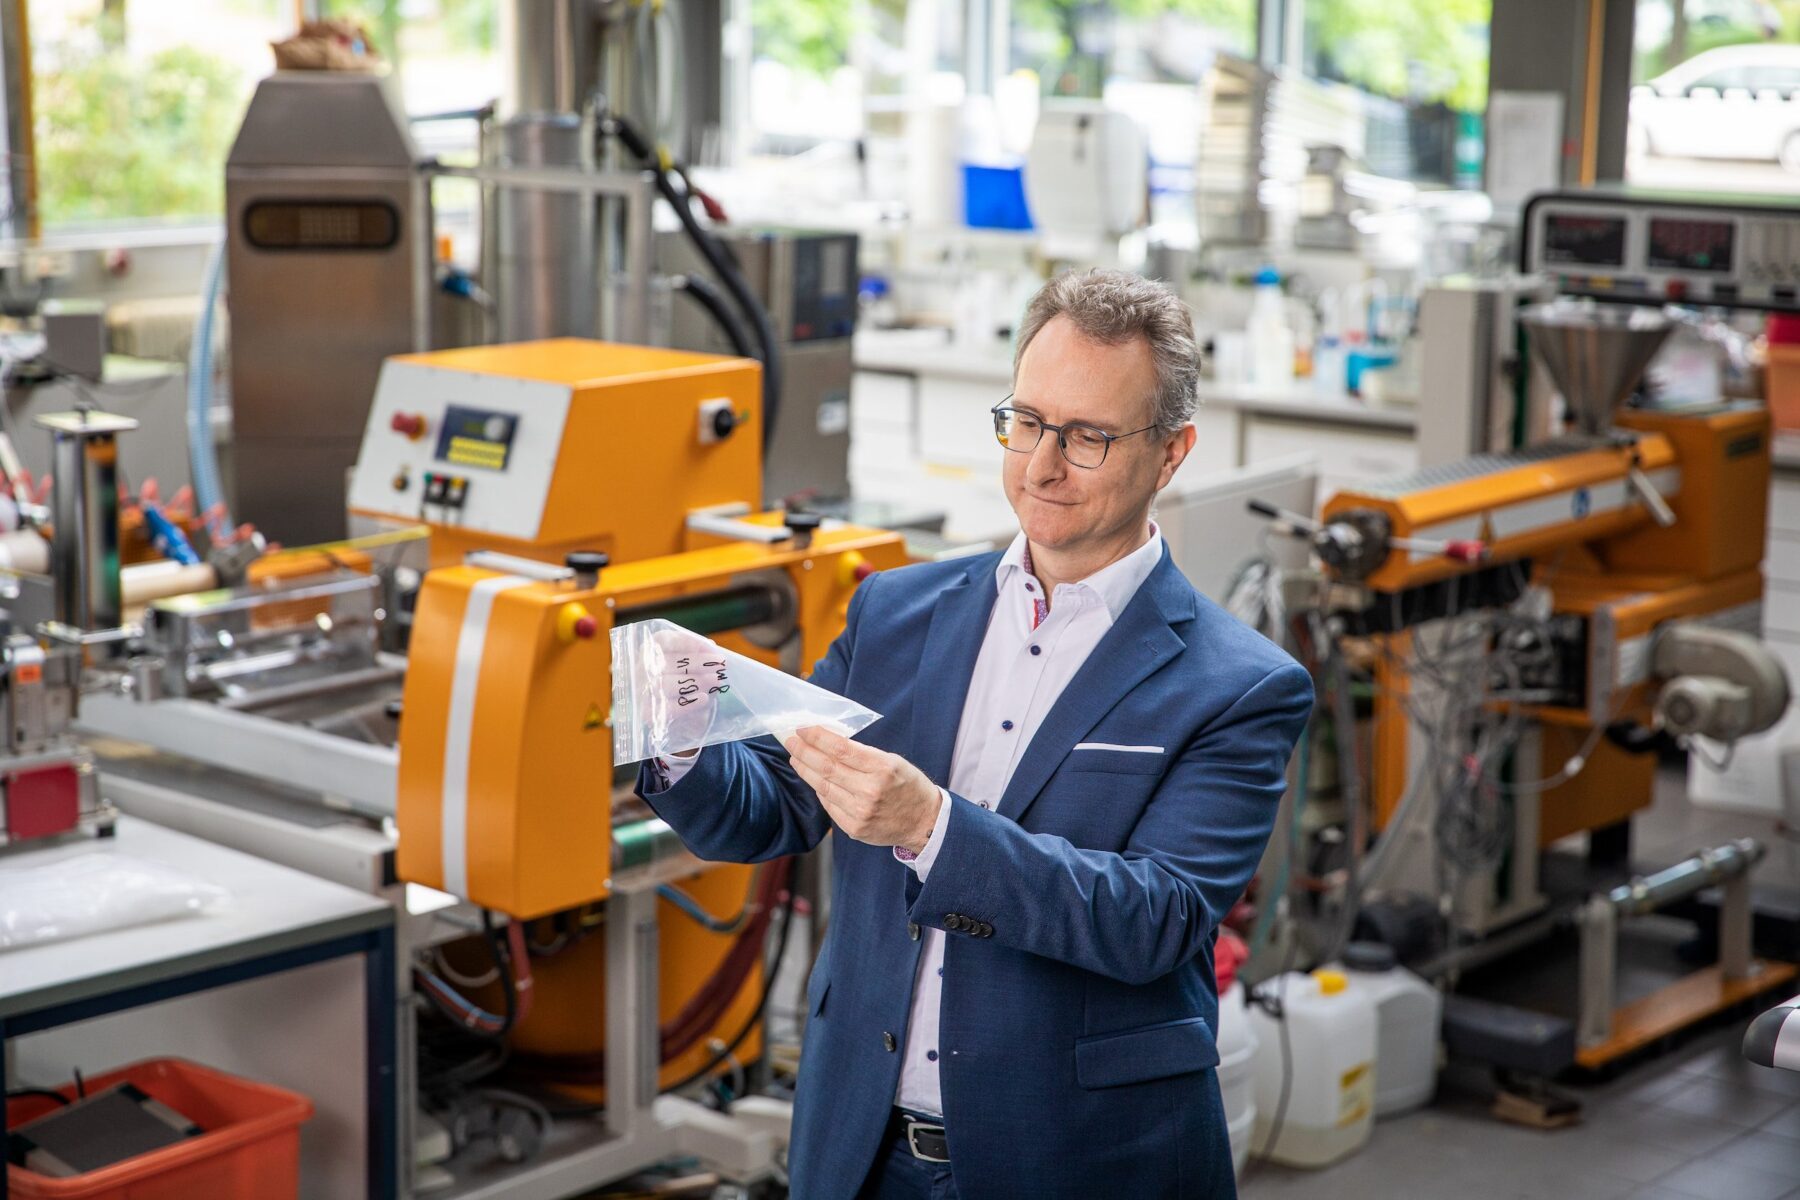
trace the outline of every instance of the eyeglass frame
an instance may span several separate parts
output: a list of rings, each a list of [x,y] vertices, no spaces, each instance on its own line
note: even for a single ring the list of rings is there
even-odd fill
[[[1049,423],[1033,411],[1027,410],[1038,422],[1040,429],[1037,442],[1029,449],[1017,449],[1001,440],[997,421],[995,432],[996,440],[1008,451],[1024,454],[1034,453],[1042,439],[1043,431],[1055,433],[1059,452],[1069,465],[1080,469],[1097,470],[1104,466],[1114,442],[1159,428],[1157,423],[1124,433],[1110,433],[1088,422],[1070,422],[1059,425]],[[1091,466],[1073,461],[1069,456],[1065,431],[1072,427],[1090,430],[1105,440],[1100,462]],[[989,411],[997,419],[1002,411],[1017,413],[1019,409],[1009,404],[1016,394],[1009,394]]]

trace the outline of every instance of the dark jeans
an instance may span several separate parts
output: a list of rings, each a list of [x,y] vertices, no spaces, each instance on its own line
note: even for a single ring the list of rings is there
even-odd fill
[[[959,1200],[959,1194],[949,1164],[925,1161],[914,1157],[907,1141],[904,1121],[897,1114],[889,1126],[884,1144],[858,1194],[858,1200]]]

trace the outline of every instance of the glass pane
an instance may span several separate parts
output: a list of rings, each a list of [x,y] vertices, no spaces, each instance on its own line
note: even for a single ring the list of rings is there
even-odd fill
[[[293,4],[284,0],[29,0],[39,212],[45,228],[101,224],[179,224],[216,218],[222,210],[224,161],[254,83],[274,67],[269,44],[292,31]]]
[[[392,65],[406,111],[414,115],[478,108],[497,97],[501,83],[501,66],[497,49],[499,0],[326,0],[321,6],[327,16],[355,18],[365,26],[374,45]]]
[[[1626,175],[1632,182],[1654,187],[1792,194],[1800,178],[1800,0],[1637,0]]]
[[[866,131],[866,98],[904,95],[941,64],[960,71],[957,53],[961,29],[959,4],[947,0],[750,0],[749,129],[754,153],[794,155],[824,143],[858,138]]]
[[[1350,85],[1364,94],[1367,134],[1363,157],[1368,169],[1379,176],[1477,187],[1480,156],[1466,144],[1477,116],[1485,110],[1492,0],[1304,0],[1302,68],[1313,78]]]
[[[1045,95],[1099,98],[1112,83],[1197,83],[1218,53],[1251,54],[1255,46],[1256,0],[1176,0],[1170,3],[1127,3],[1108,6],[1069,0],[1013,0],[1011,7],[1011,66],[1015,71],[1031,73]]]

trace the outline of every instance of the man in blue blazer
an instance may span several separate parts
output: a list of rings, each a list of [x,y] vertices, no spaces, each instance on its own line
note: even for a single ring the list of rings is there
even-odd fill
[[[1192,447],[1197,361],[1187,308],[1163,287],[1126,273],[1098,271],[1055,278],[1032,300],[1019,333],[1014,392],[994,409],[1007,492],[1023,531],[1006,553],[898,569],[866,579],[851,602],[846,628],[810,679],[885,715],[853,742],[824,729],[711,747],[647,765],[641,791],[700,858],[752,862],[805,852],[833,833],[833,921],[808,985],[808,1016],[789,1161],[793,1194],[801,1200],[878,1198],[1231,1197],[1236,1189],[1215,1069],[1218,996],[1211,957],[1218,924],[1250,878],[1271,832],[1289,756],[1312,705],[1310,677],[1275,646],[1198,595],[1173,564],[1152,520],[1153,501]]]

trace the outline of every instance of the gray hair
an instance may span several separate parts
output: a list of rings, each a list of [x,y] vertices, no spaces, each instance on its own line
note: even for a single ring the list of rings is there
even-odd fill
[[[1067,316],[1081,334],[1102,344],[1117,345],[1142,336],[1151,350],[1157,381],[1153,421],[1162,434],[1173,435],[1189,422],[1196,407],[1199,359],[1188,306],[1164,284],[1125,271],[1098,268],[1083,272],[1066,272],[1048,281],[1029,301],[1016,339],[1014,378],[1027,347],[1044,326],[1057,316]]]

